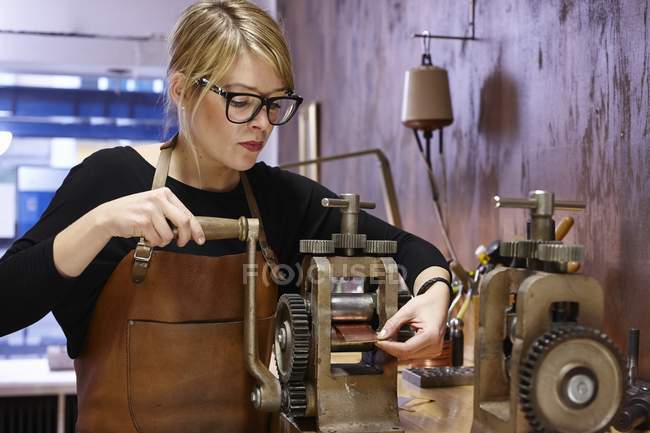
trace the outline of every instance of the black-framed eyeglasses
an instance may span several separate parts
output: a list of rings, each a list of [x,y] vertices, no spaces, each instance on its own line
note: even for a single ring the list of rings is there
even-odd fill
[[[223,97],[226,101],[226,116],[229,121],[233,123],[240,124],[246,123],[255,118],[263,107],[266,107],[267,118],[271,124],[277,126],[285,124],[293,117],[303,100],[300,96],[291,93],[283,96],[269,97],[249,93],[231,92],[225,90],[218,86],[214,85],[208,89]],[[196,81],[199,86],[209,86],[209,81],[205,78]]]

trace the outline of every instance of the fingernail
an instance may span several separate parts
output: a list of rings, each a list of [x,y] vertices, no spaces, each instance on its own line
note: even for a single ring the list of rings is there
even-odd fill
[[[200,245],[203,245],[205,242],[205,238],[202,236],[200,236],[198,240]]]
[[[382,339],[386,337],[387,333],[388,332],[384,329],[382,329],[378,334],[378,338]]]

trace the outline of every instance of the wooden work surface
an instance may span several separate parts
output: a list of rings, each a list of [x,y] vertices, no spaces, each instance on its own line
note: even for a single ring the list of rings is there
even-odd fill
[[[463,386],[436,388],[420,388],[398,377],[398,395],[400,406],[399,414],[400,422],[406,433],[467,433],[471,431],[473,411],[473,386]],[[617,429],[611,428],[609,432],[618,433]],[[650,429],[643,432],[650,433]]]
[[[406,433],[470,433],[472,421],[473,386],[464,386],[437,388],[421,388],[401,378],[401,370],[410,366],[406,364],[399,367],[398,382],[398,396],[400,423]],[[332,353],[332,362],[347,363],[359,362],[359,354],[347,353]]]
[[[399,376],[398,381],[398,390],[400,422],[406,433],[469,433],[471,428],[473,409],[473,386],[463,386],[439,388],[421,388],[404,380]]]

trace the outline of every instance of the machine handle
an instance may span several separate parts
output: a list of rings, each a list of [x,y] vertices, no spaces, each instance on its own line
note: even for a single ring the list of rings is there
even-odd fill
[[[232,219],[198,216],[197,218],[204,232],[206,240],[233,239],[238,239],[245,242],[249,233],[249,222],[254,220],[243,217],[238,218],[240,219]],[[178,235],[178,231],[176,227],[173,227],[172,231],[175,239]]]
[[[348,208],[351,203],[349,200],[345,199],[323,198],[321,203],[323,207],[340,208]],[[376,204],[371,202],[359,202],[359,208],[368,209],[375,209]]]
[[[346,235],[356,235],[358,230],[358,216],[361,208],[368,209],[375,209],[375,203],[367,202],[361,202],[358,194],[346,193],[339,195],[339,198],[323,198],[321,201],[322,206],[332,208],[340,208],[342,214],[341,223],[341,228],[340,233]],[[350,248],[346,248],[346,255],[354,255],[354,250]]]
[[[525,199],[517,198],[506,198],[498,195],[494,196],[497,208],[519,208],[532,209],[535,213],[544,210],[546,214],[551,215],[553,210],[559,210],[580,211],[586,209],[586,204],[582,202],[565,200],[561,201],[555,201],[552,193],[541,191],[533,191],[530,198]]]
[[[250,397],[255,408],[266,412],[276,412],[280,410],[281,402],[281,388],[279,382],[272,374],[267,365],[260,360],[259,356],[256,323],[256,275],[257,271],[256,260],[256,248],[259,230],[258,221],[254,219],[255,223],[252,232],[246,240],[247,244],[247,261],[246,284],[244,295],[244,357],[247,370],[256,382]]]
[[[576,211],[581,211],[585,209],[586,208],[586,204],[582,202],[576,201],[556,201],[555,204],[555,209],[563,210]]]
[[[520,208],[535,209],[537,206],[537,200],[531,199],[504,198],[503,198],[497,195],[494,198],[497,208]]]
[[[207,239],[239,239],[246,242],[247,247],[246,280],[244,295],[244,309],[243,354],[247,371],[256,380],[251,396],[251,400],[255,408],[267,412],[277,412],[281,405],[281,389],[279,383],[259,357],[256,323],[256,287],[257,277],[256,248],[259,237],[259,220],[242,217],[238,219],[230,219],[202,216],[197,217]],[[174,237],[179,233],[174,227]]]

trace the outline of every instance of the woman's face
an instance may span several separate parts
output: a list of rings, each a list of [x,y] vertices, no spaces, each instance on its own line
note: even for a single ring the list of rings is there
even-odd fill
[[[194,119],[188,122],[193,142],[201,156],[235,170],[244,171],[252,167],[274,127],[269,123],[265,106],[250,122],[239,124],[231,123],[226,116],[226,98],[213,92],[208,92],[198,107]],[[266,96],[282,96],[286,87],[270,65],[255,55],[245,51],[238,59],[231,69],[217,85],[227,91],[251,93]]]

